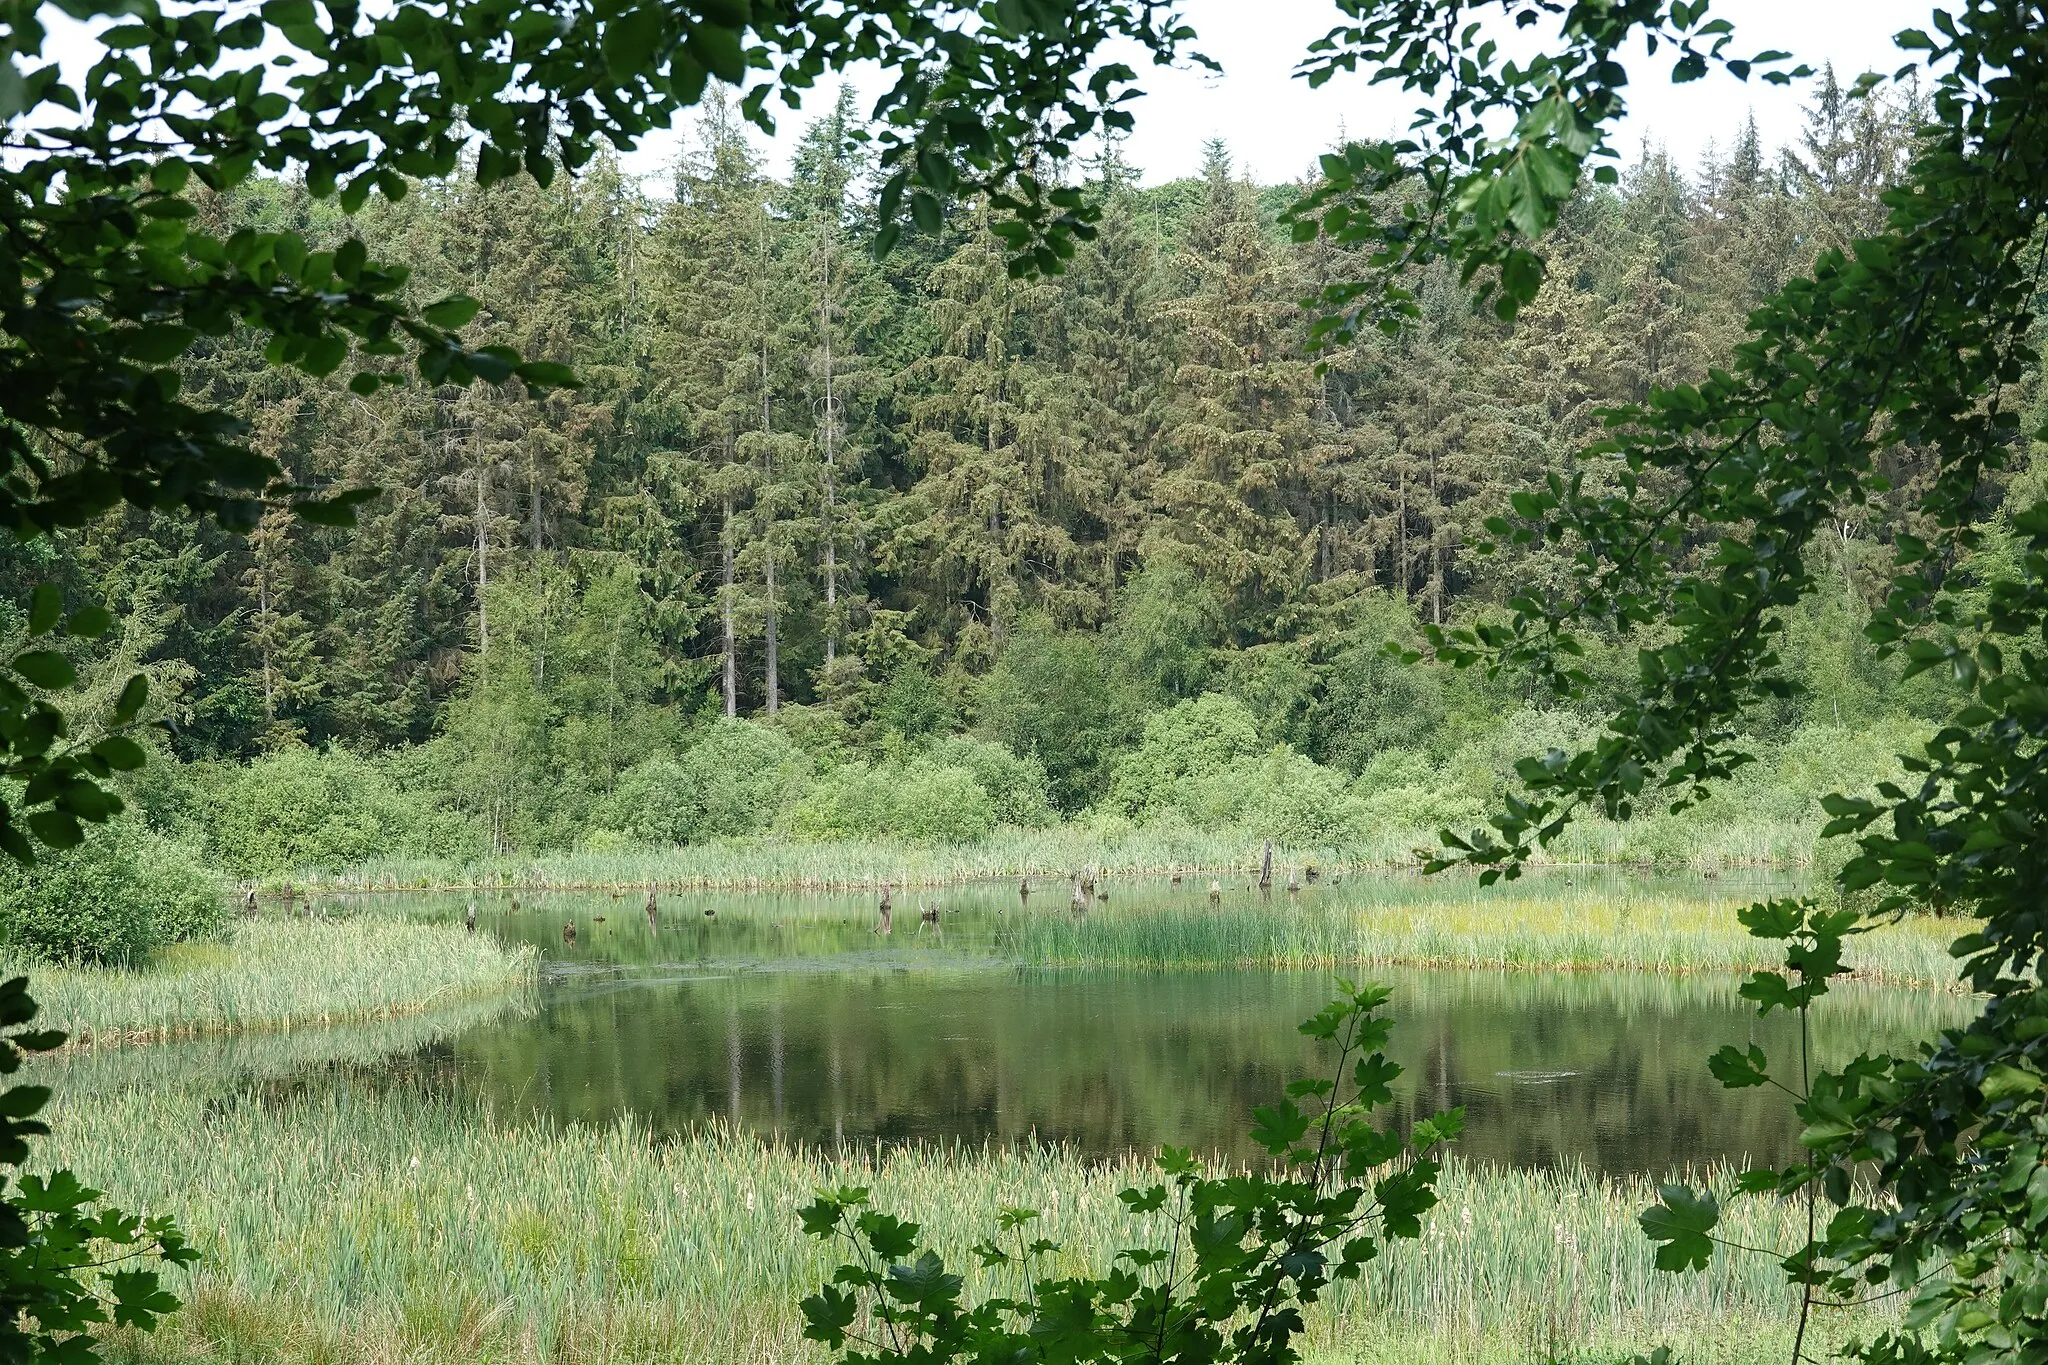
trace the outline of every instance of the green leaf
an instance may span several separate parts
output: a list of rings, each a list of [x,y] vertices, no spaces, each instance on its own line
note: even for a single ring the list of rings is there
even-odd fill
[[[1254,1123],[1250,1137],[1274,1155],[1280,1155],[1304,1136],[1311,1120],[1290,1100],[1283,1100],[1277,1105],[1255,1107],[1253,1111]]]
[[[659,11],[649,8],[631,10],[614,18],[607,24],[601,42],[601,53],[607,69],[614,79],[620,79],[650,64],[663,30],[663,19]],[[462,324],[435,324],[458,326]]]
[[[40,810],[30,814],[25,821],[35,838],[51,848],[60,849],[75,847],[83,841],[83,833],[76,818],[67,812],[56,810]]]
[[[1719,1205],[1711,1192],[1703,1191],[1696,1195],[1682,1185],[1666,1184],[1660,1188],[1660,1202],[1639,1214],[1639,1222],[1646,1235],[1659,1244],[1655,1254],[1655,1263],[1659,1269],[1674,1272],[1705,1269],[1712,1257],[1713,1243],[1709,1235],[1719,1224]]]
[[[93,746],[92,751],[116,771],[129,771],[138,770],[146,766],[147,756],[141,745],[130,737],[117,735],[104,738]]]
[[[422,309],[422,317],[429,325],[447,330],[457,330],[467,325],[480,309],[480,303],[466,294],[456,292]]]
[[[12,661],[13,670],[38,687],[53,691],[66,689],[75,683],[77,675],[74,667],[64,655],[50,650],[26,651]]]
[[[46,634],[57,626],[62,614],[62,591],[56,583],[44,582],[36,585],[32,593],[29,615],[29,630],[32,635]]]
[[[153,324],[122,333],[123,351],[128,358],[146,364],[160,364],[175,360],[185,352],[196,337],[195,329],[173,324]]]
[[[295,502],[290,506],[295,515],[311,524],[338,527],[350,527],[356,524],[356,508],[382,494],[380,488],[357,488],[345,490],[325,499],[309,499]]]
[[[125,723],[136,718],[148,699],[148,682],[146,676],[138,673],[130,677],[124,685],[118,697],[114,712],[115,723]]]
[[[2042,1087],[2042,1077],[2037,1073],[2000,1062],[1989,1069],[1979,1087],[1986,1101],[1994,1104],[2006,1099],[2033,1093]]]
[[[113,627],[113,615],[104,607],[97,604],[89,604],[76,611],[64,624],[64,634],[79,638],[98,638]]]

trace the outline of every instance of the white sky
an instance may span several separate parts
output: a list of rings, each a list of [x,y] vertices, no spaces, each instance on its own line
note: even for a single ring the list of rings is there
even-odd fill
[[[1140,68],[1145,97],[1133,106],[1137,127],[1125,155],[1150,185],[1198,173],[1205,139],[1223,138],[1242,172],[1265,184],[1301,176],[1344,133],[1368,137],[1406,128],[1414,102],[1390,86],[1370,87],[1363,77],[1338,77],[1316,91],[1291,74],[1308,46],[1340,18],[1331,0],[1182,0],[1186,16],[1202,37],[1196,46],[1226,68],[1220,77],[1199,70]],[[1645,143],[1664,145],[1684,168],[1693,169],[1710,144],[1724,147],[1753,110],[1768,150],[1795,139],[1811,84],[1788,87],[1737,81],[1721,71],[1683,87],[1670,84],[1668,55],[1650,58],[1639,51],[1631,61],[1630,116],[1617,139],[1624,156],[1632,159]],[[1780,48],[1817,68],[1830,60],[1845,82],[1866,70],[1894,71],[1903,61],[1890,36],[1907,27],[1928,27],[1931,0],[1714,0],[1710,14],[1735,24],[1735,54]],[[678,127],[649,137],[624,161],[658,193],[692,121],[686,116]],[[779,135],[762,143],[771,171],[783,172],[803,124],[829,106],[837,86],[827,83],[810,93],[811,108],[796,112],[779,109]],[[81,73],[100,51],[84,27],[45,7],[52,38],[48,51],[63,61],[69,75]],[[851,75],[865,108],[887,83],[875,69]]]
[[[1345,132],[1367,137],[1405,129],[1414,100],[1387,86],[1369,87],[1364,77],[1338,77],[1316,91],[1290,73],[1311,43],[1340,18],[1330,0],[1182,0],[1187,17],[1202,37],[1198,47],[1225,67],[1222,77],[1191,70],[1140,69],[1145,98],[1134,105],[1137,128],[1125,151],[1148,185],[1198,173],[1205,139],[1223,137],[1241,169],[1263,184],[1298,177]],[[1689,170],[1711,143],[1724,147],[1753,109],[1767,150],[1795,139],[1810,89],[1737,81],[1721,71],[1683,87],[1670,84],[1668,56],[1649,58],[1639,51],[1631,63],[1630,116],[1618,141],[1625,157],[1633,158],[1646,140],[1663,146]],[[1890,40],[1902,28],[1929,27],[1930,0],[1714,0],[1710,14],[1735,24],[1734,54],[1783,49],[1816,68],[1831,60],[1845,83],[1864,70],[1894,71],[1905,59]],[[653,177],[672,163],[684,131],[673,130],[650,138],[626,160],[630,170]],[[798,132],[814,110],[780,116],[778,137],[765,147],[772,170],[784,171]],[[874,72],[855,73],[854,83],[868,104],[886,85]],[[821,85],[809,101],[819,112],[829,105],[835,87]]]

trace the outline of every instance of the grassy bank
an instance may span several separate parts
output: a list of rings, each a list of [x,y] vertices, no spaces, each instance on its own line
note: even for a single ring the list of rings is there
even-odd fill
[[[255,1086],[209,1100],[195,1087],[95,1091],[92,1105],[67,1105],[62,1082],[51,1159],[88,1165],[95,1182],[130,1204],[178,1212],[208,1259],[179,1290],[191,1304],[155,1341],[122,1343],[153,1358],[252,1361],[685,1360],[713,1365],[817,1359],[798,1338],[797,1302],[829,1268],[798,1228],[794,1210],[821,1183],[872,1185],[879,1205],[918,1219],[958,1265],[1004,1203],[1045,1209],[1047,1232],[1077,1265],[1156,1231],[1127,1215],[1114,1192],[1145,1173],[1133,1164],[1088,1165],[1053,1150],[856,1153],[836,1159],[716,1134],[664,1143],[629,1123],[598,1129],[495,1125],[470,1105],[403,1086],[312,1093]],[[1788,1317],[1783,1275],[1767,1257],[1718,1258],[1708,1274],[1680,1278],[1656,1273],[1634,1215],[1652,1198],[1649,1183],[1453,1167],[1422,1245],[1404,1245],[1314,1313],[1312,1342],[1323,1359],[1532,1359],[1595,1351],[1612,1355],[1665,1342],[1735,1360],[1781,1348]],[[1802,1224],[1795,1209],[1754,1201],[1732,1210],[1727,1235],[1749,1245],[1788,1247]]]
[[[1159,876],[1176,869],[1235,869],[1256,867],[1263,841],[1246,831],[1211,832],[1156,827],[1103,831],[1076,824],[1042,829],[1009,829],[987,840],[961,844],[924,844],[890,839],[812,843],[772,838],[715,842],[660,850],[553,853],[531,857],[474,860],[397,860],[365,863],[338,873],[309,872],[265,883],[273,893],[288,883],[298,890],[490,889],[570,890],[657,884],[669,890],[834,890],[876,888],[885,882],[901,887],[926,887],[1021,877],[1062,877],[1091,864],[1114,877]],[[1408,851],[1391,838],[1379,847],[1278,850],[1278,865],[1394,866]]]
[[[1603,886],[1481,891],[1469,881],[1439,886],[1443,894],[1356,901],[1324,892],[1210,909],[1197,897],[1116,907],[1111,913],[1032,917],[1021,921],[1013,940],[1017,954],[1036,965],[1179,969],[1213,967],[1338,968],[1357,965],[1667,972],[1740,972],[1782,965],[1783,946],[1750,937],[1734,916],[1735,906],[1751,899],[1653,894]],[[1853,938],[1846,957],[1858,978],[1890,984],[1954,986],[1957,970],[1947,947],[1961,931],[1955,922],[1915,918]]]
[[[458,928],[380,919],[302,922],[242,921],[221,941],[173,945],[158,951],[147,965],[134,969],[64,968],[19,961],[0,961],[0,972],[31,974],[42,1023],[70,1032],[74,1042],[143,1041],[243,1030],[284,1030],[417,1013],[528,984],[535,978],[536,958],[531,948],[504,949],[488,936],[467,934]]]
[[[310,868],[262,880],[265,893],[443,889],[584,889],[657,884],[672,890],[828,890],[874,888],[887,881],[899,887],[929,887],[1016,877],[1063,877],[1090,864],[1115,877],[1161,875],[1173,870],[1243,874],[1259,867],[1265,835],[1258,829],[1201,830],[1173,824],[1118,824],[1073,823],[1038,829],[1007,828],[974,843],[938,844],[892,839],[814,841],[768,836],[645,850],[581,851],[470,859],[380,859],[340,869]],[[1733,867],[1800,867],[1813,856],[1812,829],[1787,823],[1728,821],[1709,826],[1619,825],[1590,820],[1575,828],[1539,864],[1557,867],[1600,866],[1705,870]],[[1335,845],[1301,846],[1275,842],[1276,879],[1293,869],[1355,870],[1417,867],[1417,849],[1434,849],[1438,842],[1434,828],[1385,828]]]

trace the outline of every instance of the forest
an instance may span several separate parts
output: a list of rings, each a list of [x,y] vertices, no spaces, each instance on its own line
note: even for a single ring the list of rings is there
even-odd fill
[[[123,628],[78,661],[105,694],[137,666],[150,676],[159,755],[127,798],[150,826],[244,875],[348,864],[380,852],[452,858],[681,844],[751,834],[958,841],[1063,819],[1233,827],[1314,847],[1482,817],[1519,755],[1583,740],[1593,722],[1480,677],[1400,663],[1420,624],[1485,619],[1521,581],[1558,579],[1563,561],[1542,546],[1487,556],[1485,521],[1600,433],[1602,408],[1699,375],[1740,337],[1746,313],[1823,250],[1871,232],[1910,148],[1917,94],[1852,101],[1829,72],[1797,145],[1770,149],[1739,119],[1699,167],[1655,152],[1571,200],[1553,236],[1551,282],[1513,328],[1471,308],[1449,272],[1423,282],[1418,326],[1310,354],[1302,296],[1360,267],[1324,240],[1296,247],[1276,218],[1305,186],[1249,184],[1214,142],[1201,178],[1148,187],[1113,148],[1084,168],[1107,205],[1100,233],[1060,276],[1013,280],[986,206],[967,201],[880,261],[870,254],[876,180],[850,91],[807,129],[787,179],[769,177],[729,102],[711,99],[669,184],[634,186],[605,159],[551,186],[459,176],[344,219],[290,181],[258,178],[223,196],[194,190],[200,219],[218,233],[292,227],[317,244],[350,229],[411,269],[417,295],[470,294],[484,339],[577,367],[583,386],[533,400],[517,384],[376,391],[266,366],[254,340],[203,342],[184,362],[186,391],[248,420],[256,447],[305,487],[376,487],[353,530],[322,529],[275,506],[250,534],[132,509],[50,542],[7,547],[3,598],[48,575],[115,610]],[[1804,691],[1750,717],[1769,760],[1744,801],[1795,827],[1824,790],[1881,776],[1896,748],[1952,705],[1939,686],[1889,681],[1860,633],[1903,517],[1875,498],[1824,545],[1837,586],[1794,612],[1780,650]],[[1641,638],[1610,638],[1589,662],[1597,677],[1628,687]],[[1890,478],[1910,490],[1915,453],[1904,450]]]

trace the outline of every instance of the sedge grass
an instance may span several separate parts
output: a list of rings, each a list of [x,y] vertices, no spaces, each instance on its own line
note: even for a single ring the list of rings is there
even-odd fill
[[[41,1024],[65,1030],[75,1042],[154,1041],[190,1035],[248,1030],[286,1030],[423,1012],[471,998],[512,990],[535,980],[537,957],[531,948],[509,948],[451,927],[385,919],[323,921],[242,920],[221,941],[170,945],[136,968],[60,967],[16,960],[0,962],[0,972],[31,975]]]
[[[374,860],[346,868],[309,868],[265,879],[266,890],[562,889],[658,885],[673,890],[819,890],[942,886],[983,880],[1063,876],[1089,866],[1116,877],[1147,876],[1175,870],[1235,874],[1258,868],[1268,832],[1253,828],[1202,830],[1175,823],[1142,824],[1075,822],[1039,829],[1007,828],[971,843],[931,844],[888,838],[816,842],[771,835],[661,849],[552,852],[513,857]],[[1811,860],[1812,830],[1788,823],[1732,820],[1667,829],[1589,821],[1541,855],[1536,865],[1560,867],[1620,866],[1703,870],[1733,867],[1799,867]],[[1440,840],[1435,829],[1386,827],[1312,845],[1275,840],[1275,866],[1354,870],[1416,867],[1418,849],[1434,849]]]
[[[1324,892],[1259,901],[1242,898],[1214,911],[1196,896],[1136,902],[1110,913],[1035,916],[1021,922],[1011,943],[1023,960],[1042,966],[1112,966],[1139,969],[1233,968],[1329,969],[1354,965],[1650,972],[1742,972],[1782,966],[1783,945],[1751,937],[1736,919],[1734,907],[1750,898],[1666,894],[1608,887],[1479,890],[1469,882],[1443,884],[1437,896],[1355,898]],[[1845,957],[1855,977],[1879,984],[1956,986],[1958,969],[1948,947],[1959,931],[1953,923],[1914,917],[1852,937]]]
[[[796,1303],[830,1272],[824,1252],[800,1234],[795,1209],[823,1184],[869,1185],[878,1206],[915,1219],[957,1268],[1003,1204],[1037,1207],[1066,1267],[1101,1266],[1115,1249],[1158,1237],[1159,1230],[1118,1203],[1116,1190],[1150,1177],[1136,1159],[1088,1164],[1058,1149],[903,1149],[825,1154],[712,1131],[664,1142],[630,1120],[603,1127],[495,1123],[473,1104],[407,1087],[241,1088],[224,1097],[181,1086],[139,1088],[71,1105],[61,1078],[48,1161],[75,1165],[127,1206],[178,1214],[207,1259],[174,1289],[190,1303],[154,1340],[118,1339],[117,1348],[157,1359],[352,1362],[683,1360],[711,1365],[822,1360],[800,1337]],[[1422,1244],[1400,1244],[1312,1312],[1310,1347],[1328,1360],[1415,1358],[1512,1359],[1722,1342],[1732,1359],[1782,1340],[1790,1309],[1783,1274],[1771,1257],[1719,1254],[1704,1275],[1658,1274],[1634,1216],[1655,1197],[1647,1180],[1596,1180],[1579,1171],[1517,1172],[1451,1163]],[[1770,1200],[1731,1206],[1723,1231],[1743,1245],[1789,1248],[1804,1228],[1801,1211]]]
[[[1254,868],[1262,854],[1263,843],[1252,831],[1207,831],[1157,826],[1107,831],[1075,823],[1041,829],[1009,829],[974,843],[935,845],[892,839],[816,842],[772,838],[720,841],[661,850],[563,852],[516,859],[376,861],[337,872],[307,871],[273,884],[341,890],[490,889],[584,889],[655,884],[673,891],[825,890],[935,886],[1011,878],[1063,876],[1091,865],[1109,877],[1147,876],[1188,869]],[[1406,852],[1388,843],[1386,847],[1280,849],[1276,858],[1323,866],[1391,864]]]

